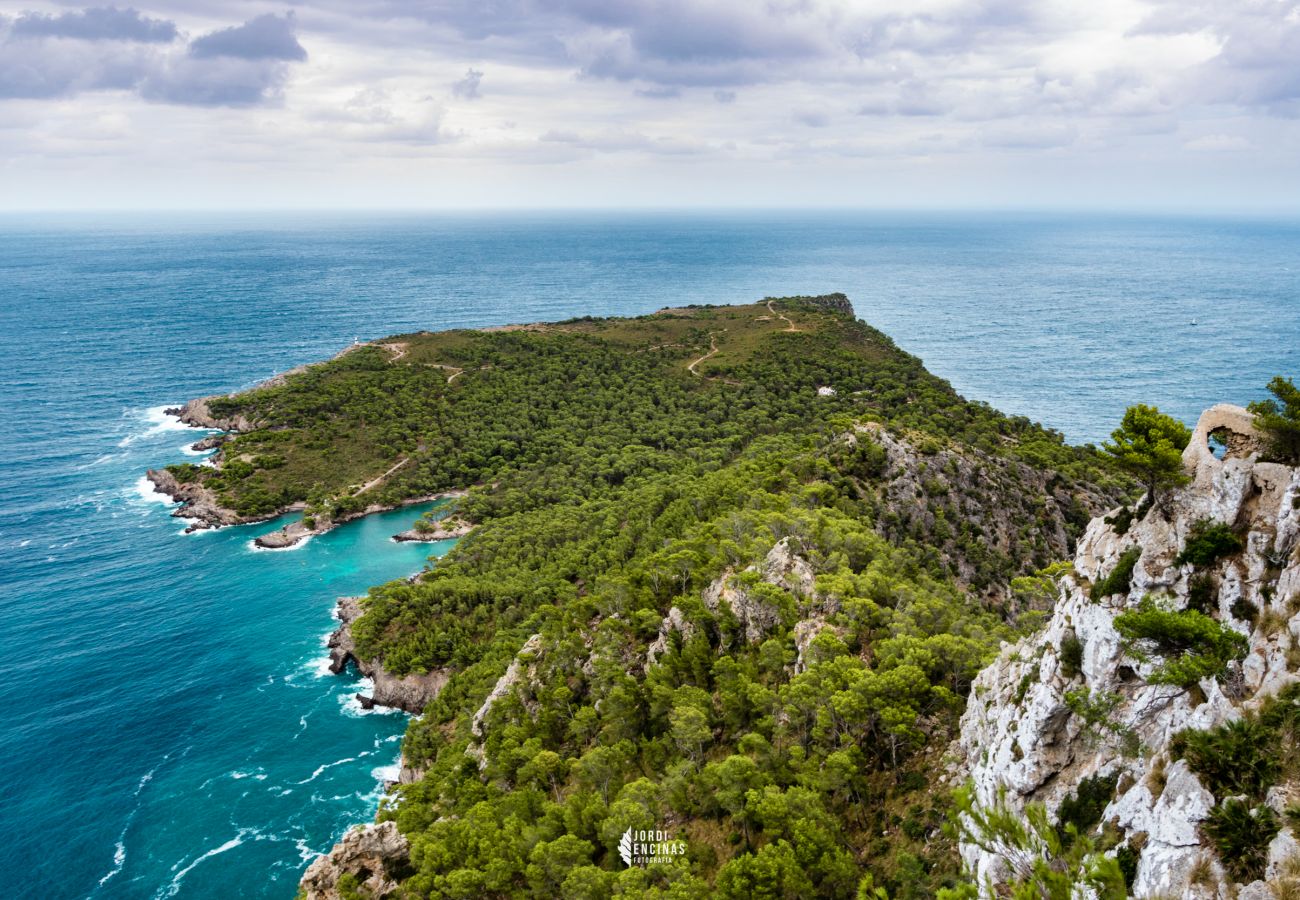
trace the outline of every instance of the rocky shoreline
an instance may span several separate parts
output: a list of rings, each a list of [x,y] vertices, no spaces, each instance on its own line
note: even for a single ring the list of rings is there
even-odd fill
[[[393,536],[394,540],[400,542],[434,542],[462,537],[470,533],[475,526],[454,514],[444,519],[435,522],[432,530],[422,531],[417,528],[408,529]]]
[[[302,521],[294,522],[274,531],[261,535],[254,539],[255,546],[265,549],[287,549],[310,537],[326,533],[336,527],[366,516],[418,504],[465,496],[465,491],[449,491],[407,499],[395,504],[374,503],[361,510],[333,519],[317,515],[315,527],[309,527]],[[406,531],[394,536],[395,540],[420,540],[429,541],[460,537],[468,533],[472,527],[466,523],[463,530],[443,533],[437,537],[422,535],[418,538],[404,537],[413,531]],[[285,512],[301,511],[302,505],[296,504],[275,514],[277,516]],[[261,521],[264,519],[250,519],[249,521]]]
[[[146,477],[157,491],[182,504],[171,515],[189,521],[186,534],[205,529],[269,521],[287,513],[302,512],[306,504],[297,502],[270,513],[252,516],[243,515],[222,505],[214,492],[201,484],[180,482],[167,468],[146,471]],[[335,519],[317,515],[313,528],[300,520],[255,538],[253,543],[259,548],[277,550],[290,548],[304,540],[365,516],[417,504],[466,496],[464,490],[454,490],[404,500],[395,504],[374,503],[360,510]],[[220,465],[219,452],[221,447],[234,435],[253,428],[253,424],[243,417],[221,418],[210,412],[209,401],[215,397],[193,399],[182,406],[164,409],[165,413],[192,427],[218,430],[195,442],[190,448],[195,451],[218,450],[215,465]],[[411,529],[394,536],[397,541],[436,541],[462,537],[470,532],[474,526],[464,520],[452,518],[428,533]]]
[[[385,669],[380,659],[362,659],[357,655],[355,643],[351,634],[351,625],[363,612],[358,597],[344,597],[338,601],[336,612],[340,624],[328,640],[330,652],[330,672],[340,675],[351,662],[363,675],[373,681],[371,696],[357,695],[364,708],[379,706],[401,709],[414,715],[421,714],[428,702],[435,698],[449,680],[450,672],[446,670],[435,670],[425,675],[396,676]]]

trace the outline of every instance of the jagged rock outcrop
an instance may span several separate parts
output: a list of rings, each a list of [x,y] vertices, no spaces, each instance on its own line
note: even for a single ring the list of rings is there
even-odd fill
[[[213,527],[245,523],[250,520],[221,505],[214,492],[200,483],[182,483],[170,472],[165,469],[147,471],[146,476],[156,489],[182,505],[171,514],[175,517],[190,520],[187,532]]]
[[[226,432],[246,432],[254,429],[254,424],[241,414],[230,417],[215,416],[209,407],[210,401],[225,398],[218,395],[191,400],[181,406],[164,410],[166,414],[176,416],[181,422],[196,427],[214,429]]]
[[[911,540],[936,552],[958,582],[978,592],[992,590],[1011,575],[1069,557],[1075,549],[1072,533],[1078,535],[1086,521],[1120,498],[1078,487],[1051,473],[1005,456],[983,452],[964,445],[940,445],[931,438],[911,436],[868,422],[841,439],[852,447],[865,437],[885,451],[874,472],[856,473],[866,488],[877,492],[881,508],[877,529],[896,544]],[[1027,535],[1026,523],[1034,526]]]
[[[477,759],[481,769],[487,765],[483,750],[484,728],[485,721],[494,704],[509,693],[522,679],[534,677],[536,669],[536,656],[541,646],[542,634],[533,634],[523,645],[474,715],[471,722],[471,731],[474,740],[466,750],[467,755]]]
[[[191,445],[191,450],[197,452],[203,452],[219,448],[231,438],[233,434],[226,432],[218,432],[208,435]]]
[[[821,308],[853,316],[855,312],[849,299],[844,293],[837,292],[831,294],[815,296],[804,296],[792,298]]]
[[[346,597],[338,600],[337,613],[341,625],[329,638],[330,660],[330,671],[339,675],[351,661],[362,674],[372,680],[373,687],[369,700],[376,705],[401,709],[416,715],[422,713],[425,707],[447,684],[451,673],[444,670],[435,670],[424,675],[397,676],[384,669],[381,659],[362,659],[358,657],[350,626],[361,615],[360,598]]]
[[[761,641],[780,621],[780,611],[746,587],[746,574],[764,583],[785,589],[801,600],[812,600],[815,592],[815,573],[806,559],[792,548],[790,538],[783,538],[772,547],[761,565],[748,566],[742,573],[725,572],[704,589],[702,596],[704,604],[714,614],[726,607],[736,618],[744,631],[745,640],[750,643]],[[694,634],[694,625],[688,621],[680,608],[673,606],[661,622],[658,635],[646,651],[645,668],[652,667],[667,649],[672,632],[680,632],[684,640]],[[815,631],[808,635],[808,626],[803,627],[808,642],[815,636]]]
[[[307,869],[300,882],[300,895],[305,900],[343,900],[338,881],[345,875],[350,875],[366,897],[383,900],[395,894],[400,880],[410,874],[409,843],[399,831],[395,822],[387,821],[368,825],[349,831],[329,853],[316,859]]]
[[[1051,813],[1090,776],[1117,776],[1116,793],[1101,815],[1139,855],[1132,895],[1145,896],[1228,896],[1230,879],[1206,843],[1200,826],[1217,800],[1182,760],[1173,760],[1167,744],[1182,729],[1209,729],[1237,718],[1300,677],[1295,662],[1300,633],[1300,470],[1258,460],[1256,439],[1245,409],[1220,406],[1207,411],[1183,457],[1193,483],[1176,491],[1121,533],[1114,523],[1123,517],[1094,518],[1078,547],[1072,573],[1062,577],[1060,598],[1045,630],[1010,646],[976,678],[954,750],[961,761],[959,776],[972,778],[979,803],[992,804],[1003,786],[1014,805],[1041,800]],[[1187,608],[1194,577],[1200,591],[1213,584],[1211,615],[1249,639],[1249,653],[1220,680],[1209,677],[1190,690],[1147,682],[1159,660],[1141,660],[1127,653],[1114,619],[1149,595],[1162,596],[1171,609]],[[1175,562],[1195,524],[1207,520],[1228,526],[1244,538],[1244,549],[1201,569]],[[1127,592],[1092,601],[1089,591],[1132,546],[1141,548]],[[1066,694],[1081,690],[1115,699],[1102,734],[1071,710]],[[980,879],[1003,876],[1005,862],[996,854],[963,844],[962,855]],[[1273,870],[1296,844],[1290,827],[1284,827],[1270,849]],[[1188,881],[1203,855],[1219,888]],[[1206,449],[1210,432],[1219,432],[1229,452],[1220,460]],[[1242,896],[1266,890],[1262,881],[1240,888]]]

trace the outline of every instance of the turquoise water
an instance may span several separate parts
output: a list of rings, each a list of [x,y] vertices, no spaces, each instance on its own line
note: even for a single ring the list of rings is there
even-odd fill
[[[1255,399],[1273,373],[1300,375],[1300,222],[999,215],[754,215],[610,216],[0,218],[0,644],[6,651],[0,663],[0,880],[8,897],[290,897],[306,860],[375,812],[382,770],[395,762],[405,718],[396,712],[361,715],[350,698],[357,685],[319,673],[335,598],[419,569],[431,548],[387,540],[419,515],[418,507],[358,521],[288,552],[254,552],[250,538],[273,524],[185,536],[165,505],[139,489],[143,469],[190,458],[182,448],[200,436],[162,418],[161,405],[242,386],[294,365],[328,356],[354,340],[403,331],[650,311],[668,304],[750,301],[767,294],[847,292],[860,313],[968,395],[1059,428],[1075,441],[1101,440],[1130,402],[1151,401],[1191,421],[1205,404]]]

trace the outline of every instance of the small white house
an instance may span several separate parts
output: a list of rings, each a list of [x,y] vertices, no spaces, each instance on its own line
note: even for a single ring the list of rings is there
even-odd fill
[[[816,393],[820,396],[835,396],[837,392],[833,387],[827,386],[819,386]]]

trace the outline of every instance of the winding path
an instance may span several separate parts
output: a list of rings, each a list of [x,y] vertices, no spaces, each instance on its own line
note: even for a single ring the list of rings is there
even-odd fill
[[[696,371],[696,366],[720,352],[716,342],[715,332],[710,332],[710,350],[699,358],[688,364],[687,368],[690,373],[699,377],[705,377]]]
[[[776,312],[772,305],[773,301],[769,299],[766,304],[767,308],[772,315],[786,322],[787,326],[784,330],[788,332],[796,332],[800,330],[794,324],[790,319],[783,314]]]

